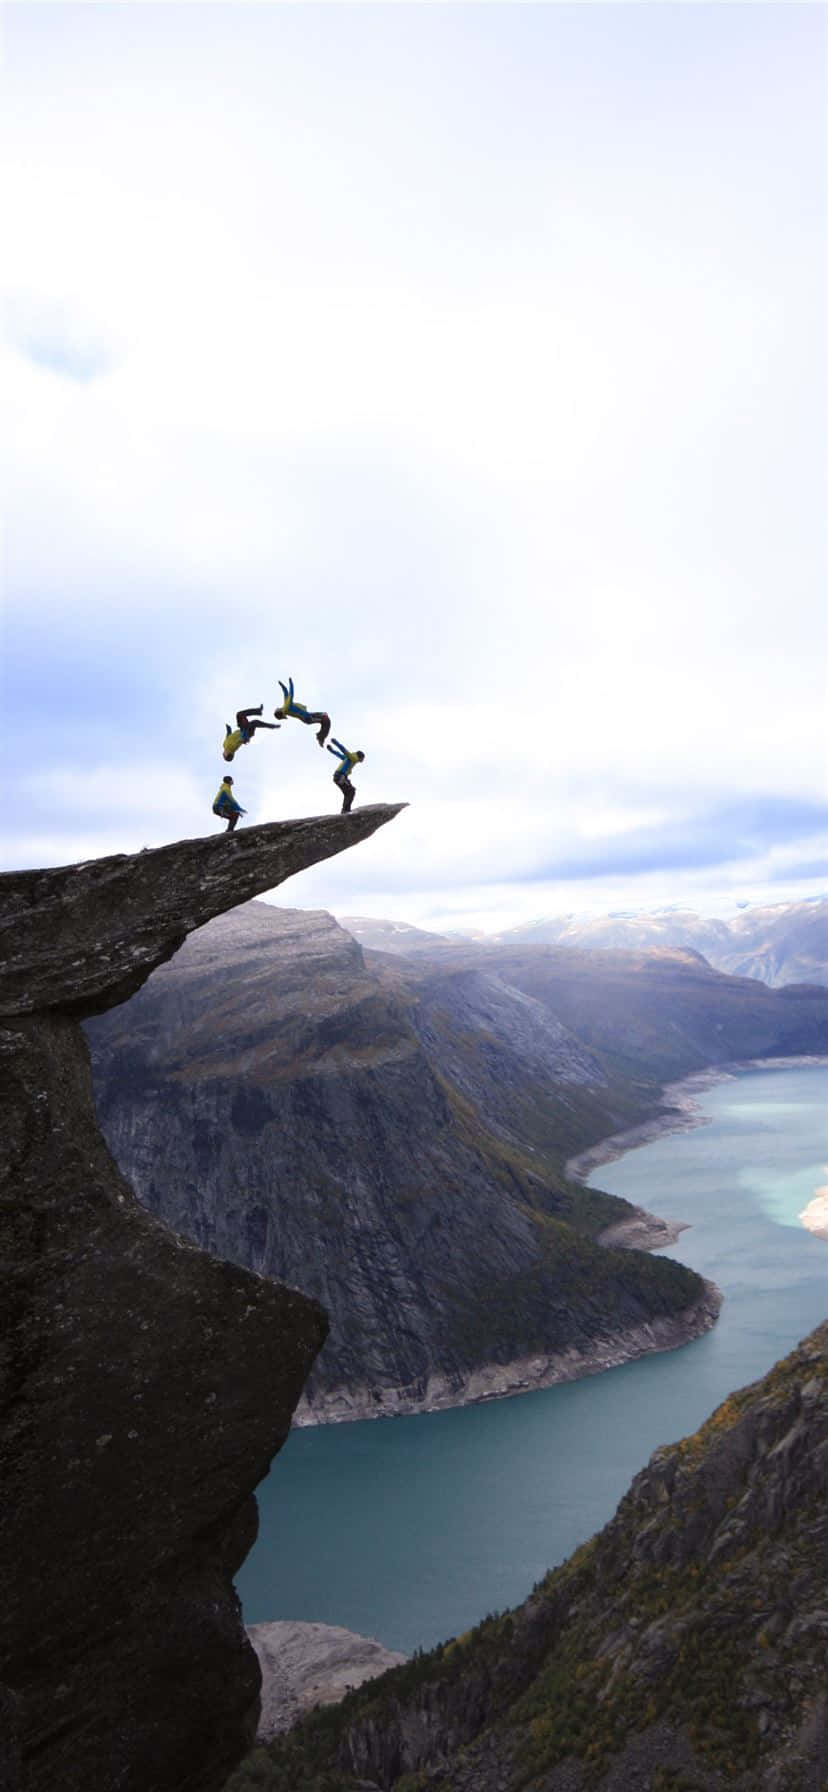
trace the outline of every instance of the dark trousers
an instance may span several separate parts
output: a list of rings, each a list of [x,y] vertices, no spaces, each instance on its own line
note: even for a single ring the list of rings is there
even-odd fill
[[[319,724],[317,738],[321,747],[325,742],[331,726],[330,716],[325,712],[304,712],[299,714],[295,711],[291,711],[297,718],[307,725]]]
[[[335,774],[334,781],[343,796],[342,814],[350,812],[356,792],[351,780],[347,776]]]
[[[243,731],[247,739],[252,738],[258,728],[275,729],[275,724],[266,723],[261,720],[255,718],[261,715],[262,705],[239,711],[236,715],[236,726]]]

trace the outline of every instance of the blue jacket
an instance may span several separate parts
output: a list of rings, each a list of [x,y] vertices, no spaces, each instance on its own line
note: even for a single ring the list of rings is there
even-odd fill
[[[348,777],[358,761],[358,754],[350,751],[334,738],[332,736],[332,742],[327,746],[327,750],[342,761],[333,775],[335,782]]]
[[[247,812],[238,803],[224,780],[215,798],[212,807],[213,813],[220,815],[242,814]]]
[[[287,687],[281,679],[278,681],[284,694],[284,700],[281,706],[274,712],[277,717],[286,718],[290,716],[295,716],[303,719],[307,714],[307,707],[294,699],[294,683],[290,676]]]

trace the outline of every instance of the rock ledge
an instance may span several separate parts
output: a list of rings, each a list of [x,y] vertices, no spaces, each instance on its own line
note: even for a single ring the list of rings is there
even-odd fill
[[[281,1444],[328,1323],[319,1304],[297,1292],[198,1251],[141,1208],[98,1132],[81,1018],[123,1001],[203,922],[367,836],[399,811],[378,805],[349,815],[274,824],[86,864],[0,876],[0,1247],[6,1272],[0,1380],[0,1453],[4,1489],[0,1663],[4,1789],[24,1781],[29,1792],[217,1792],[256,1730],[260,1676],[230,1581],[256,1538],[255,1489]]]

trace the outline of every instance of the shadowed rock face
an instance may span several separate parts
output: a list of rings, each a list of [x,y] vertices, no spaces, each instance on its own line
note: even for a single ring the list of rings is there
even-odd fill
[[[259,1707],[259,1667],[243,1632],[231,1579],[256,1536],[255,1489],[285,1438],[304,1380],[328,1330],[322,1307],[297,1292],[205,1255],[173,1234],[138,1204],[98,1133],[81,1017],[122,1001],[201,923],[361,839],[398,812],[380,805],[345,816],[275,824],[79,866],[0,877],[0,931],[6,960],[0,975],[0,1231],[6,1273],[0,1365],[0,1451],[3,1497],[0,1657],[3,1784],[53,1792],[209,1792],[220,1787],[254,1731]]]
[[[107,1143],[144,1205],[209,1252],[293,1284],[323,1303],[332,1331],[304,1390],[299,1418],[343,1419],[428,1409],[544,1384],[685,1341],[710,1325],[717,1309],[701,1281],[675,1263],[607,1251],[568,1224],[567,1185],[542,1152],[556,1132],[589,1125],[593,1138],[614,1129],[614,1115],[638,1090],[608,1083],[597,1060],[539,1002],[476,970],[427,979],[412,995],[395,959],[378,973],[332,917],[253,902],[202,927],[129,1003],[88,1023],[98,1114]],[[631,1211],[607,1197],[578,1196],[595,1230]]]

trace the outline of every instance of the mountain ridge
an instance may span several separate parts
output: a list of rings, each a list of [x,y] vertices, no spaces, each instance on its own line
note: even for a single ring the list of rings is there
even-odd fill
[[[715,968],[728,974],[748,976],[776,987],[792,983],[828,984],[828,897],[792,903],[748,905],[730,918],[706,917],[693,910],[673,906],[660,910],[625,911],[602,915],[570,914],[540,918],[490,935],[433,933],[404,924],[362,917],[341,917],[341,923],[363,946],[396,954],[443,954],[460,944],[476,945],[483,950],[504,946],[556,945],[598,949],[686,948],[697,952]]]

